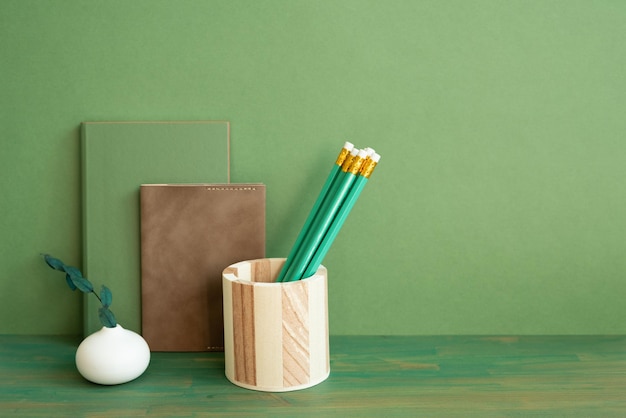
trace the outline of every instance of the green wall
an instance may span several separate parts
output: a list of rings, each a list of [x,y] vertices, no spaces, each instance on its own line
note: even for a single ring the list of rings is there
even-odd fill
[[[233,182],[261,181],[267,184],[267,255],[285,257],[343,141],[376,148],[383,159],[325,261],[330,273],[329,301],[332,333],[337,334],[605,334],[626,332],[626,138],[626,1],[434,1],[401,0],[137,1],[1,0],[0,5],[0,168],[2,187],[0,206],[0,333],[78,334],[81,330],[81,296],[69,293],[60,277],[45,267],[38,253],[49,252],[77,265],[81,259],[79,125],[84,120],[231,120]]]

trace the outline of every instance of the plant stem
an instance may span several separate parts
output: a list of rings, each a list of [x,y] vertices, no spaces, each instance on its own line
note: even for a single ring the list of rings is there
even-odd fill
[[[98,299],[101,304],[102,304],[102,300],[101,299],[98,295],[93,289],[91,292],[92,293],[93,293],[97,299]]]

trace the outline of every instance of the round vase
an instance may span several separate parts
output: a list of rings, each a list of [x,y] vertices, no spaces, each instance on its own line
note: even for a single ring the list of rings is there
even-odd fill
[[[150,349],[143,337],[132,331],[125,329],[118,324],[115,328],[104,327],[100,330],[86,337],[79,346],[76,353],[76,365],[79,372],[84,378],[92,382],[104,385],[114,385],[128,382],[138,377],[147,369],[150,359]]]

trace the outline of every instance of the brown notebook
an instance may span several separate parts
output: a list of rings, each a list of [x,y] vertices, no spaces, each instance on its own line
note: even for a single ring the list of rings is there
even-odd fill
[[[142,334],[152,351],[223,351],[223,324],[221,276],[223,269],[235,262],[265,257],[265,184],[158,184],[146,185],[140,187],[141,227],[141,264]]]

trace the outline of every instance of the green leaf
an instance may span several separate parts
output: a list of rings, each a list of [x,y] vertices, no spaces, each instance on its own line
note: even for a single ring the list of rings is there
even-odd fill
[[[63,271],[65,271],[65,264],[60,260],[51,256],[48,254],[44,254],[44,259],[48,266],[56,270]]]
[[[66,282],[72,291],[78,289],[85,293],[93,293],[97,297],[99,296],[94,292],[92,283],[88,279],[84,277],[82,273],[78,268],[64,264],[61,260],[44,253],[43,257],[48,266],[56,270],[66,272]],[[98,312],[100,321],[104,327],[114,328],[117,324],[114,314],[108,309],[112,302],[112,293],[106,286],[102,286],[99,298],[102,304]]]
[[[109,307],[100,307],[98,311],[99,319],[101,323],[104,327],[111,328],[112,328],[116,327],[117,323],[114,314],[107,308]]]
[[[71,274],[66,274],[66,281],[68,285],[72,291],[76,290],[77,288],[74,284],[70,275]]]
[[[107,308],[111,305],[112,301],[112,294],[111,292],[106,286],[102,285],[100,293],[100,297],[103,307]]]
[[[65,270],[70,277],[73,284],[80,290],[85,293],[89,293],[93,291],[93,285],[85,278],[83,276],[79,269],[75,267],[71,266],[65,266]]]
[[[69,274],[74,278],[83,278],[83,275],[81,271],[77,268],[72,266],[66,265],[64,267],[64,271]]]

